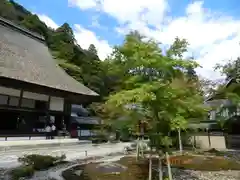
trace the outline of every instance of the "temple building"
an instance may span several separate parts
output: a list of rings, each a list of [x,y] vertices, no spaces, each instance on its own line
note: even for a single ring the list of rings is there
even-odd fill
[[[41,133],[48,121],[54,122],[58,129],[60,128],[63,122],[68,128],[70,127],[71,109],[71,104],[87,104],[98,99],[98,94],[77,81],[71,77],[62,69],[58,66],[56,61],[48,50],[44,38],[9,21],[2,18],[0,18],[0,113],[1,117],[0,134],[18,134]]]
[[[92,137],[96,136],[96,130],[100,128],[102,124],[101,120],[99,117],[93,116],[91,114],[88,110],[81,105],[72,104],[71,119],[70,118],[71,123],[71,132],[70,130],[71,137],[77,137],[80,139],[88,139]]]
[[[240,134],[240,106],[235,103],[234,103],[229,99],[224,98],[224,97],[223,93],[217,93],[210,97],[206,100],[206,104],[211,107],[215,107],[209,113],[209,120],[213,122],[218,120],[217,114],[221,114],[221,115],[226,121],[225,125],[227,125],[226,129],[227,129],[229,134]],[[228,89],[230,92],[235,93],[239,95],[239,93],[238,93],[240,89],[239,82],[237,82],[235,78],[232,78],[226,83],[224,88]],[[223,108],[222,107],[226,107],[222,110],[221,111],[219,110]]]

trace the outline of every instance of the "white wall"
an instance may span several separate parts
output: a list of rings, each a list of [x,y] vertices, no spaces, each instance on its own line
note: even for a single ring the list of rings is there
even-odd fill
[[[0,104],[2,105],[6,105],[8,102],[8,96],[2,95],[0,95]]]
[[[59,97],[55,97],[51,96],[50,101],[50,110],[59,111],[63,111],[64,109],[64,99]]]
[[[201,136],[195,136],[196,143],[197,147],[201,148],[202,149],[208,149],[212,148],[221,149],[226,149],[225,137],[223,136],[211,136],[210,134],[210,141],[211,145],[210,147],[209,140],[208,136],[203,135]],[[192,142],[194,142],[194,136],[192,136],[191,139]]]
[[[35,106],[35,100],[29,99],[22,99],[22,100],[21,104],[22,102],[21,107],[31,108],[34,108]]]
[[[35,93],[26,91],[24,91],[23,94],[23,98],[31,99],[43,101],[48,101],[48,97],[50,96],[47,95]]]
[[[36,100],[44,101],[48,101],[48,95],[41,94],[37,93],[30,92],[28,91],[24,91],[23,94],[23,98],[31,99]],[[22,90],[17,89],[9,88],[1,86],[0,87],[0,94],[7,95],[11,96],[20,97],[21,91]]]
[[[5,88],[7,87],[0,86],[0,94],[2,94],[7,95],[20,97],[21,90],[10,88]]]
[[[30,99],[29,101],[25,100],[23,100],[23,106],[21,107],[34,107],[35,102],[32,100],[48,101],[49,96],[48,95],[31,92],[27,91],[23,91],[23,98]],[[0,86],[0,94],[12,96],[15,96],[10,100],[12,103],[12,105],[18,104],[17,100],[20,100],[18,99],[13,99],[16,97],[20,97],[21,91],[21,90],[11,88],[7,88],[2,86]],[[64,98],[57,97],[51,96],[50,99],[50,110],[57,111],[64,111]],[[0,99],[2,103],[0,103],[1,104],[6,104],[5,99],[5,97],[1,97],[1,99]]]

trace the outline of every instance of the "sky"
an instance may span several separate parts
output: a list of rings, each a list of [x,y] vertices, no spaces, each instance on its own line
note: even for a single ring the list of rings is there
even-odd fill
[[[40,0],[36,1],[30,0],[15,0],[36,15],[51,28],[57,28],[66,22],[70,24],[74,31],[75,37],[80,46],[87,49],[90,44],[94,44],[98,50],[99,56],[102,60],[110,54],[113,46],[122,43],[125,34],[132,30],[137,30],[141,33],[160,42],[166,47],[172,44],[176,37],[187,39],[189,44],[188,51],[185,55],[194,57],[201,67],[197,69],[197,73],[206,78],[214,80],[223,78],[219,72],[214,71],[214,67],[217,63],[224,64],[229,60],[233,60],[240,56],[240,4],[239,0],[173,0]]]

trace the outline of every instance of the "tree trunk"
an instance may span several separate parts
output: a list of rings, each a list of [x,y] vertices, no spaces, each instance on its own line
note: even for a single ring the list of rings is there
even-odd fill
[[[181,137],[181,133],[180,129],[178,129],[178,134],[179,144],[179,148],[181,155],[183,151],[182,141]]]
[[[139,136],[137,140],[136,154],[136,159],[139,160]]]
[[[149,176],[148,180],[152,180],[152,148],[151,148],[149,156]]]
[[[159,152],[159,161],[158,159],[159,163],[158,166],[159,180],[163,180],[163,171],[162,164],[161,155]]]
[[[210,150],[211,146],[211,139],[209,130],[207,129],[208,138],[209,148]]]
[[[168,172],[169,180],[172,180],[173,179],[172,176],[171,168],[169,158],[168,152],[166,152],[166,156],[167,164]]]
[[[194,131],[191,141],[192,139],[192,143],[193,151],[196,151],[197,147],[196,138],[196,133]]]
[[[225,142],[225,147],[228,148],[229,148],[228,134],[228,133],[223,132],[223,134]]]

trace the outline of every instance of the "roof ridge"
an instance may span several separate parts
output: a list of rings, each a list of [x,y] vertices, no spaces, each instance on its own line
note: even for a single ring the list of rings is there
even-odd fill
[[[42,42],[45,42],[45,38],[41,35],[31,31],[17,24],[12,21],[6,19],[0,16],[0,24],[5,25],[6,27],[6,25],[11,28],[15,28],[13,29],[17,30],[22,33],[31,37],[32,38],[34,38]]]

